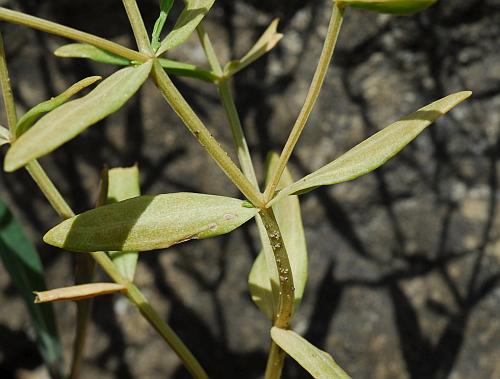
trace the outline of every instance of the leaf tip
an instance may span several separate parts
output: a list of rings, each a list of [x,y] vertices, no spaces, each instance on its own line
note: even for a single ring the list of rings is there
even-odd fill
[[[43,237],[43,241],[47,244],[55,247],[62,248],[64,247],[65,238],[64,237],[65,234],[63,230],[63,225],[65,225],[65,222],[61,223],[63,224],[58,224],[48,231],[47,231]]]
[[[13,172],[15,171],[24,165],[24,162],[18,157],[15,149],[13,150],[14,145],[13,144],[9,150],[8,150],[4,160],[4,171],[7,172]]]

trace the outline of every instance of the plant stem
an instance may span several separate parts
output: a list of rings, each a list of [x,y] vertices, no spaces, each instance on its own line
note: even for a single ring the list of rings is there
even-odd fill
[[[87,299],[76,302],[77,309],[76,320],[76,333],[73,345],[72,358],[70,372],[70,379],[78,379],[80,375],[82,363],[84,356],[84,351],[88,334],[88,329],[91,319],[91,314],[93,302],[92,298]],[[96,262],[90,254],[78,254],[75,258],[75,284],[85,284],[94,282]]]
[[[131,302],[136,305],[141,313],[153,327],[164,339],[170,346],[183,362],[186,368],[195,379],[208,379],[208,376],[199,363],[179,337],[176,334],[162,319],[150,304],[147,299],[135,285],[121,275],[114,264],[105,252],[94,252],[89,254],[91,254],[97,262],[116,283],[124,285],[127,289],[126,295]]]
[[[258,183],[248,146],[242,127],[241,123],[228,82],[228,79],[222,79],[218,84],[219,95],[223,104],[231,129],[234,143],[238,158],[244,174],[258,190]]]
[[[153,75],[156,84],[166,100],[198,141],[207,151],[227,176],[239,189],[249,201],[259,208],[263,206],[262,196],[259,191],[255,189],[252,183],[248,180],[234,163],[216,139],[212,135],[192,109],[164,71],[156,59],[153,68]]]
[[[294,306],[294,291],[295,291],[290,263],[286,249],[279,226],[276,219],[272,208],[264,209],[259,212],[267,232],[269,240],[275,259],[279,280],[279,292],[278,303],[275,311],[276,313],[273,322],[273,326],[285,329],[289,328]]]
[[[67,203],[62,196],[39,163],[35,160],[34,160],[27,164],[26,168],[28,172],[54,209],[62,219],[67,219],[72,217],[75,215],[73,211]]]
[[[222,77],[223,75],[223,71],[220,63],[209,37],[204,28],[203,23],[200,23],[197,27],[197,32],[199,39],[208,61],[210,66],[212,70],[217,76]]]
[[[201,22],[197,27],[197,31],[199,39],[213,73],[221,78],[216,84],[218,88],[220,98],[225,110],[231,130],[235,148],[243,173],[258,190],[258,182],[242,126],[230,88],[229,79],[223,78],[223,71],[210,39]]]
[[[154,55],[151,47],[148,34],[138,6],[136,0],[122,0],[133,31],[136,41],[137,45],[141,53],[151,56]]]
[[[15,137],[14,129],[17,123],[17,115],[11,86],[10,85],[10,78],[8,72],[8,68],[6,59],[6,55],[4,47],[3,37],[0,32],[0,73],[1,89],[4,101],[8,127],[11,132],[11,139]]]
[[[282,371],[286,354],[283,349],[282,349],[273,341],[271,341],[271,346],[269,352],[264,379],[280,379]]]
[[[259,213],[266,229],[276,265],[279,286],[278,295],[278,303],[276,307],[272,325],[287,330],[290,326],[294,307],[295,291],[291,267],[286,249],[279,226],[276,219],[272,208],[261,210]],[[284,362],[285,353],[279,346],[272,342],[266,367],[265,379],[276,379],[280,378]]]
[[[339,5],[334,1],[331,17],[327,34],[319,61],[304,104],[290,134],[281,154],[278,165],[273,174],[272,179],[266,188],[264,195],[265,202],[268,203],[274,196],[278,184],[288,161],[313,109],[320,92],[323,83],[331,61],[340,30],[342,24],[345,6]]]
[[[100,37],[49,21],[36,17],[19,12],[0,7],[0,20],[29,27],[35,29],[45,32],[92,45],[130,60],[144,62],[151,57]]]

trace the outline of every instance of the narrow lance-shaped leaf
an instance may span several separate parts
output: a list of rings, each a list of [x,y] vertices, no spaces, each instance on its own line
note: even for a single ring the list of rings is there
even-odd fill
[[[298,334],[290,330],[286,330],[275,327],[271,328],[271,336],[274,342],[280,347],[316,379],[350,379],[350,377],[334,360],[329,354],[319,349]]]
[[[67,44],[60,47],[54,51],[54,54],[59,57],[68,58],[83,58],[92,60],[97,62],[109,64],[113,64],[121,66],[126,66],[131,64],[130,60],[119,56],[99,48],[92,45],[80,43],[70,43],[72,44]]]
[[[231,76],[249,65],[276,46],[276,45],[282,38],[284,34],[277,33],[277,27],[280,20],[275,19],[251,49],[241,59],[232,61],[225,66],[224,71],[225,76]]]
[[[160,35],[162,31],[169,13],[173,5],[174,0],[160,0],[160,14],[154,25],[151,41],[151,46],[154,52],[159,48],[160,44]]]
[[[126,168],[116,168],[112,169],[107,172],[108,178],[107,204],[111,204],[128,199],[140,196],[140,186],[139,171],[137,165]],[[121,274],[131,281],[133,281],[138,258],[138,252],[128,251],[118,252],[117,251],[108,253]]]
[[[51,304],[35,305],[33,291],[46,289],[44,277],[44,271],[37,252],[17,221],[0,198],[0,257],[15,286],[21,295],[25,303],[32,320],[37,336],[37,343],[40,353],[53,377],[64,377],[64,365],[61,345],[57,331],[54,313]]]
[[[152,60],[135,67],[129,67],[121,69],[103,81],[87,95],[79,99],[68,102],[44,116],[12,144],[5,158],[4,167],[5,171],[13,171],[25,165],[32,160],[47,154],[78,135],[92,125],[120,109],[130,97],[134,95],[148,77],[152,67]]]
[[[46,291],[34,291],[35,296],[35,303],[57,302],[64,301],[77,301],[92,298],[98,296],[110,294],[118,292],[122,292],[126,291],[126,287],[124,285],[115,283],[92,283],[88,284],[84,284],[67,287],[64,287]]]
[[[65,221],[51,229],[44,237],[44,241],[52,245],[72,251],[87,252],[103,250],[108,251],[145,251],[164,248],[193,239],[203,239],[228,233],[241,225],[257,214],[258,209],[246,207],[246,201],[218,196],[193,193],[175,193],[152,196],[142,196],[90,210]]]
[[[74,84],[58,96],[45,101],[32,108],[20,118],[16,125],[15,132],[16,137],[18,137],[28,130],[33,124],[40,117],[45,113],[52,111],[66,102],[73,96],[85,88],[93,84],[97,81],[103,79],[99,76],[93,76],[84,79]]]
[[[320,186],[335,184],[353,180],[374,170],[382,165],[399,152],[437,119],[470,96],[472,92],[464,91],[447,96],[434,102],[390,125],[359,144],[332,162],[283,189],[278,193],[273,202],[290,194],[302,194]]]
[[[6,128],[2,126],[0,126],[0,146],[10,143],[11,138],[10,133],[10,131]]]
[[[127,66],[132,65],[131,61],[91,45],[78,43],[74,43],[72,44],[64,45],[57,49],[54,53],[57,56],[65,58],[76,58],[89,59],[97,62],[122,66]],[[219,79],[219,78],[210,71],[204,70],[195,65],[168,59],[160,58],[159,62],[168,74],[199,79],[209,82],[214,82]]]
[[[289,196],[276,203],[273,208],[287,251],[290,263],[295,291],[295,301],[294,310],[297,310],[301,301],[307,279],[307,268],[308,264],[306,240],[302,223],[299,200],[297,196]],[[278,274],[274,257],[265,228],[259,224],[259,231],[263,245],[263,249],[255,261],[249,276],[249,285],[252,299],[266,316],[271,320],[273,313],[273,304],[277,303]],[[266,173],[266,183],[271,179],[271,175],[274,171],[279,161],[279,154],[271,153],[268,159]],[[289,170],[285,170],[278,186],[278,190],[294,182]]]
[[[210,71],[204,70],[195,65],[187,63],[161,58],[158,59],[161,66],[168,74],[185,77],[189,77],[202,80],[208,82],[213,83],[220,79],[219,77]]]
[[[158,56],[171,49],[185,42],[194,31],[213,5],[216,0],[184,0],[185,6],[172,30],[161,43],[156,55]]]
[[[342,0],[341,2],[354,8],[358,8],[381,13],[386,13],[400,15],[409,15],[423,10],[434,4],[438,0]]]

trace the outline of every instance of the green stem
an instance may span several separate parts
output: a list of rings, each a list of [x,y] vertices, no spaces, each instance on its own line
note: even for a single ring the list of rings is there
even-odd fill
[[[223,104],[232,132],[233,140],[239,161],[244,174],[258,190],[258,181],[255,172],[250,153],[242,127],[241,123],[227,79],[219,81],[218,85],[219,95]]]
[[[100,37],[49,21],[36,17],[19,12],[0,7],[0,20],[29,27],[35,29],[45,32],[92,45],[130,60],[143,62],[151,58],[146,55],[130,49],[113,42]]]
[[[221,79],[216,83],[218,88],[220,98],[225,110],[231,130],[235,148],[243,173],[258,190],[258,182],[242,126],[230,88],[228,79]],[[198,36],[201,44],[213,73],[220,78],[224,77],[222,67],[216,54],[210,39],[201,22],[197,28]]]
[[[197,32],[199,39],[208,61],[211,68],[215,75],[222,77],[223,75],[223,71],[220,63],[209,37],[204,28],[203,23],[200,23],[197,27]]]
[[[123,3],[132,28],[137,45],[142,53],[146,55],[152,56],[154,55],[151,47],[148,34],[146,28],[136,1],[134,0],[123,0]]]
[[[27,164],[26,168],[28,172],[54,209],[62,219],[67,219],[72,217],[75,215],[73,211],[67,203],[62,196],[39,163],[35,160]]]
[[[273,320],[273,326],[285,329],[289,329],[293,313],[294,307],[295,291],[291,267],[286,249],[281,232],[272,208],[260,210],[260,215],[267,233],[276,265],[276,270],[278,274],[278,299]],[[276,379],[280,378],[284,362],[285,352],[273,342],[272,342],[268,358],[266,369],[265,379]]]
[[[227,176],[239,189],[249,201],[259,208],[263,206],[262,195],[254,187],[252,183],[248,180],[234,163],[218,142],[212,135],[192,109],[182,95],[174,85],[157,60],[155,60],[153,68],[153,75],[156,84],[166,100],[198,141],[215,161]]]
[[[264,198],[267,204],[273,197],[281,177],[289,159],[304,128],[318,98],[323,83],[330,64],[343,20],[344,11],[345,5],[338,5],[335,0],[333,3],[333,9],[327,34],[319,61],[304,104],[290,134],[281,154],[278,165],[274,172],[271,180],[266,188]]]
[[[84,356],[84,351],[86,344],[88,333],[88,329],[90,324],[93,299],[91,298],[76,302],[77,309],[76,320],[76,333],[73,345],[72,358],[70,372],[70,379],[77,379],[80,377],[81,367]],[[94,282],[96,261],[95,261],[90,254],[87,254],[77,254],[75,258],[75,284],[85,284]]]
[[[280,379],[282,371],[286,354],[274,341],[271,341],[271,346],[269,352],[264,379]]]
[[[278,303],[276,307],[273,325],[280,328],[287,329],[290,325],[291,318],[293,314],[294,302],[294,291],[295,291],[290,263],[286,249],[279,226],[276,219],[272,208],[264,209],[259,212],[267,232],[269,240],[275,259],[278,276],[279,290]]]
[[[173,330],[166,324],[150,304],[147,299],[135,285],[121,275],[114,264],[105,252],[94,252],[89,254],[91,254],[97,262],[116,283],[124,285],[127,289],[126,295],[131,302],[136,305],[141,313],[153,327],[164,339],[170,346],[183,362],[186,368],[195,379],[208,379],[208,376],[199,363],[186,346]]]
[[[1,88],[6,114],[8,127],[11,132],[11,140],[15,136],[14,132],[17,122],[17,115],[12,90],[10,84],[10,77],[8,73],[8,69],[2,34],[0,32],[0,70]]]

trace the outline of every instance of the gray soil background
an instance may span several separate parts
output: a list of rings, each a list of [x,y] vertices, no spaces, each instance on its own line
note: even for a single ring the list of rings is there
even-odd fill
[[[474,91],[474,97],[435,124],[382,169],[355,181],[318,190],[302,197],[302,212],[310,253],[309,280],[303,304],[295,320],[294,329],[330,354],[355,378],[379,379],[500,378],[500,218],[499,214],[500,138],[500,0],[442,0],[424,13],[408,18],[385,16],[354,10],[348,11],[333,64],[318,103],[289,166],[296,179],[316,169],[391,122],[446,94],[466,89]],[[269,324],[252,303],[247,290],[247,275],[260,248],[255,227],[250,223],[228,236],[186,243],[164,251],[141,254],[136,283],[197,356],[213,378],[261,378],[265,366]],[[275,16],[281,19],[279,30],[286,35],[276,49],[234,78],[236,100],[260,176],[267,151],[280,149],[301,106],[317,62],[328,21],[328,0],[218,0],[207,18],[207,28],[223,61],[241,56]],[[159,95],[150,82],[123,109],[40,161],[78,213],[94,206],[101,168],[140,164],[142,193],[153,194],[186,191],[238,196],[235,189],[203,151]],[[96,299],[81,379],[189,378],[176,357],[124,297],[109,296]],[[67,41],[16,26],[2,24],[19,113],[58,93],[85,76],[111,74],[112,66],[53,57],[52,51]],[[1,176],[0,193],[23,222],[39,249],[51,288],[72,284],[72,255],[43,245],[41,235],[59,220],[23,170]],[[120,1],[88,0],[0,1],[3,5],[100,35],[132,47],[134,42]],[[0,266],[0,378],[44,378],[25,306]],[[231,135],[213,85],[180,78],[175,82],[222,145],[232,150]],[[69,362],[75,314],[75,304],[55,305]],[[195,37],[169,56],[204,66],[206,59]],[[152,26],[157,15],[157,0],[140,1],[147,25]],[[301,368],[288,360],[283,378],[309,378]]]

